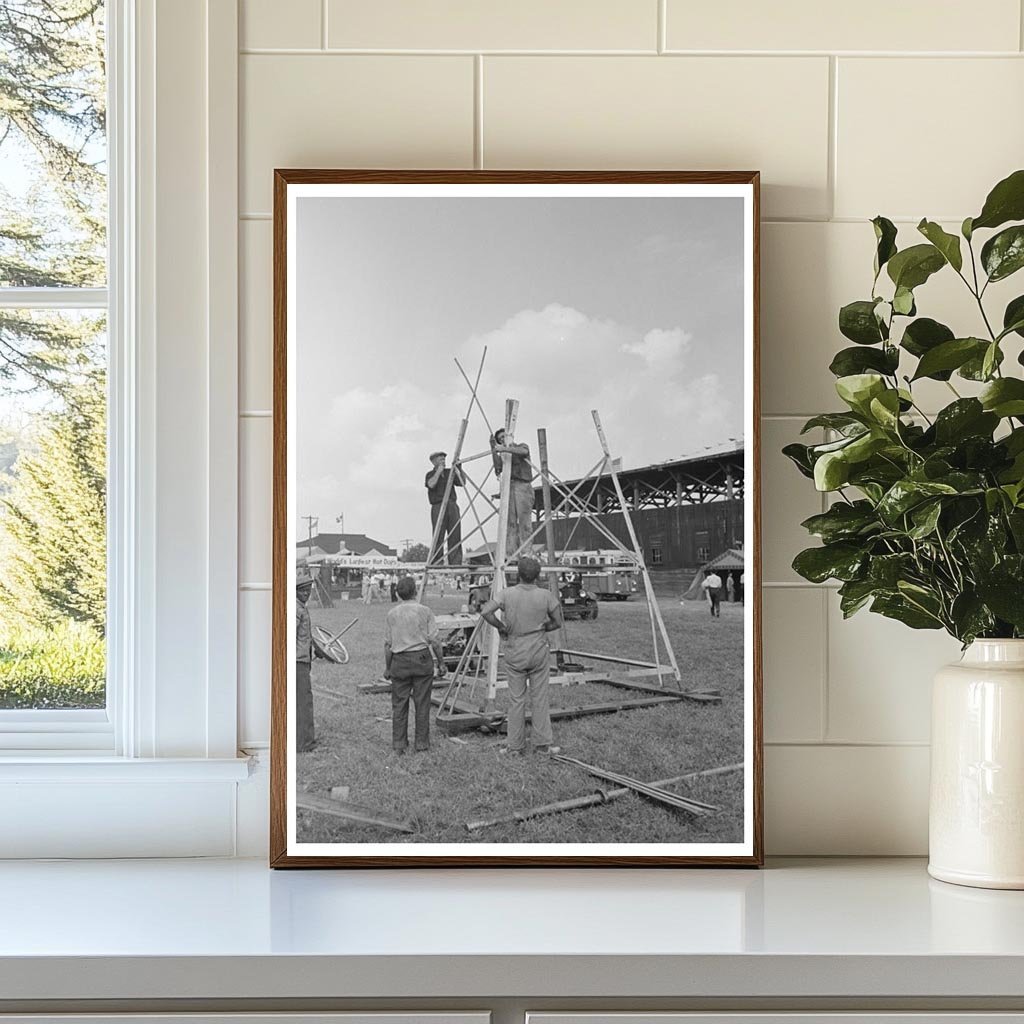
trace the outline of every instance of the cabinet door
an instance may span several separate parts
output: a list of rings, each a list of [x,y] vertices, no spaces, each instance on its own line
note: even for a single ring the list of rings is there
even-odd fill
[[[271,1012],[265,1013],[182,1013],[136,1014],[131,1013],[12,1015],[0,1014],[0,1024],[490,1024],[490,1012],[439,1011],[421,1012],[361,1012],[306,1013]]]
[[[639,1013],[573,1013],[529,1012],[525,1024],[1024,1024],[1024,1013],[954,1011],[950,1012],[810,1012],[781,1011],[769,1013],[661,1012]]]

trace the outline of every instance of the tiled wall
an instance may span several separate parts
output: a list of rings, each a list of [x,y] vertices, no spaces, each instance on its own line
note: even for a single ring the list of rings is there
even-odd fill
[[[242,439],[241,737],[251,746],[266,743],[269,687],[271,172],[275,166],[355,166],[526,168],[760,168],[763,182],[763,437],[767,834],[770,853],[922,853],[926,848],[929,680],[936,667],[957,656],[957,644],[940,634],[913,632],[872,615],[842,622],[833,592],[803,585],[788,566],[804,539],[798,523],[822,504],[778,453],[808,414],[835,406],[827,365],[839,342],[833,323],[840,304],[869,294],[873,234],[866,218],[885,212],[908,234],[922,215],[954,223],[976,211],[989,185],[1024,162],[1024,83],[1020,0],[865,0],[853,5],[796,0],[317,0],[241,0],[241,85]],[[919,290],[921,311],[974,329],[971,307],[946,274]]]

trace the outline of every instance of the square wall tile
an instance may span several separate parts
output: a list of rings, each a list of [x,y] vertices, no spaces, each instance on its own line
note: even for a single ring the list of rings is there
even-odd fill
[[[921,856],[928,853],[929,748],[921,747],[778,746],[765,749],[765,850],[771,856]]]
[[[764,732],[765,742],[816,742],[822,739],[822,724],[826,637],[825,588],[767,587],[762,589],[763,624]]]
[[[248,55],[241,57],[241,208],[244,213],[271,212],[273,170],[277,167],[403,167],[436,168],[469,167],[473,166],[474,106],[473,57],[351,56],[331,55]]]
[[[828,60],[824,58],[578,57],[493,57],[484,60],[483,86],[484,160],[489,168],[749,169],[762,171],[763,210],[768,216],[825,216],[828,211]]]
[[[769,223],[762,226],[761,392],[763,412],[767,415],[808,415],[841,408],[828,367],[836,352],[853,344],[838,333],[839,308],[853,300],[870,298],[873,273],[874,235],[870,222],[858,223]],[[918,313],[948,325],[957,336],[988,336],[974,297],[950,268],[945,268],[916,290]],[[934,412],[955,398],[947,385],[932,380],[914,383],[914,394],[925,412]],[[989,318],[1001,320],[1003,307],[1021,290],[1012,278],[991,286],[984,300]],[[913,224],[899,224],[898,245],[903,248],[925,241]],[[976,394],[979,385],[956,378],[953,383],[960,395]],[[1014,359],[1021,346],[1016,337],[1005,345],[1007,358]],[[882,295],[892,292],[887,278],[878,285]],[[946,222],[945,230],[958,231],[959,226]],[[901,336],[906,321],[901,319],[896,337]],[[911,360],[907,357],[903,372],[910,372]]]
[[[321,46],[321,0],[288,0],[287,5],[278,0],[240,0],[239,15],[240,44],[243,48],[308,49],[318,50]]]
[[[870,217],[880,212],[891,218],[950,220],[958,224],[966,217],[977,214],[994,183],[1021,166],[1024,149],[1024,60],[946,58],[891,59],[853,58],[838,60],[837,132],[838,136],[835,204],[836,216]],[[902,129],[887,139],[885,125],[897,117]]]
[[[477,0],[376,0],[328,0],[329,45],[333,48],[479,50],[617,50],[656,51],[657,44],[658,0],[540,0],[510,0],[482,3]]]
[[[272,540],[272,421],[270,417],[244,417],[240,423],[239,540],[239,581],[244,584],[269,584],[272,578],[271,544]]]
[[[250,746],[268,743],[270,735],[271,637],[272,594],[270,590],[239,592],[239,745],[243,750]]]
[[[239,237],[240,256],[239,263],[240,285],[239,324],[239,408],[243,411],[269,411],[272,405],[273,349],[273,326],[272,223],[268,220],[249,220],[240,222]]]
[[[822,439],[822,431],[813,431],[801,438],[799,431],[803,422],[798,419],[766,419],[761,423],[762,475],[762,569],[764,583],[804,582],[791,568],[792,560],[798,552],[815,544],[816,540],[799,525],[809,516],[823,512],[823,499],[810,480],[802,476],[790,460],[781,454],[781,449],[790,442],[817,443]]]
[[[1019,6],[1016,0],[989,0],[981,7],[960,3],[937,3],[933,0],[905,0],[897,5],[885,0],[861,0],[856,5],[830,4],[825,9],[818,0],[785,0],[767,5],[743,0],[718,0],[714,3],[701,3],[690,0],[667,0],[666,17],[667,49],[672,50],[711,50],[946,51],[1017,51],[1019,44]]]
[[[863,609],[849,619],[843,620],[838,595],[831,593],[828,602],[828,647],[827,736],[828,741],[868,743],[928,743],[930,736],[930,698],[932,678],[941,666],[960,660],[960,643],[942,631],[912,630],[901,623]]]

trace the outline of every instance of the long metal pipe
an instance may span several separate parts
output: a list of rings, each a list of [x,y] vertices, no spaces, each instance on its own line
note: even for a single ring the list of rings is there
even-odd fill
[[[581,809],[609,802],[633,792],[629,787],[622,787],[609,790],[598,789],[591,794],[513,812],[497,818],[468,822],[465,827],[471,832],[501,824],[526,820],[570,810]],[[742,770],[745,766],[741,763],[684,774],[679,776],[655,780],[648,785],[664,787],[699,777],[719,775]]]

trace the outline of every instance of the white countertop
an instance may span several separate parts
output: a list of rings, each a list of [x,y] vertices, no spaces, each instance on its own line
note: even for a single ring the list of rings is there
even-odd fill
[[[871,996],[1024,997],[1024,894],[966,889],[928,879],[923,861],[904,859],[773,860],[765,870],[534,870],[270,871],[262,862],[239,860],[84,862],[6,862],[0,867],[0,1000],[207,998],[362,998],[647,997]]]

